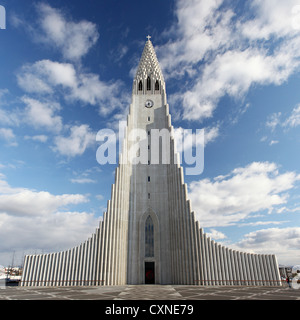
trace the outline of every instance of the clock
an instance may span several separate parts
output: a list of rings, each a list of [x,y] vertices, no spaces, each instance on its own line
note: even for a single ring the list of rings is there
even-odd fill
[[[153,107],[154,104],[152,100],[147,100],[145,104],[145,107],[149,108]]]

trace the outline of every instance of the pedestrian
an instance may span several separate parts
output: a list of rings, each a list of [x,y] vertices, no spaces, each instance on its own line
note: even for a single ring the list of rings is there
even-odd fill
[[[287,281],[289,288],[291,288],[290,279],[288,276],[286,280]]]

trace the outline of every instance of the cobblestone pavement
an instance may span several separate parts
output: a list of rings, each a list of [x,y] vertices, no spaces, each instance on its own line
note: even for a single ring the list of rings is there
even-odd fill
[[[166,285],[141,285],[137,286],[131,285],[126,286],[96,287],[7,287],[0,289],[0,300],[300,300],[300,290],[296,290],[285,286],[283,287],[209,287],[186,286]]]

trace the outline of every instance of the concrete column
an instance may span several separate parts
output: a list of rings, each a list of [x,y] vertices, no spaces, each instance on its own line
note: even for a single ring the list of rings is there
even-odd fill
[[[197,285],[196,281],[199,280],[200,275],[199,268],[199,254],[197,230],[197,226],[195,221],[194,212],[191,212],[191,235],[192,245],[193,271],[193,285]]]
[[[231,249],[227,248],[226,249],[227,254],[228,268],[229,279],[229,283],[232,287],[233,283],[233,271],[232,262]]]
[[[253,285],[257,286],[258,284],[258,278],[256,264],[255,256],[254,254],[250,254],[251,267],[252,271],[253,279]]]
[[[218,243],[215,242],[214,245],[215,264],[215,274],[216,278],[217,282],[216,280],[216,285],[220,285],[221,284],[221,280],[220,265],[220,259],[219,254]]]
[[[66,284],[66,270],[67,272],[66,267],[66,251],[63,251],[61,255],[62,255],[61,260],[60,274],[60,286],[65,286]]]
[[[66,269],[67,269],[66,274],[66,284],[64,285],[69,286],[71,285],[71,281],[72,265],[72,259],[73,249],[69,249],[67,252]]]
[[[240,285],[245,285],[245,281],[243,280],[245,280],[243,270],[241,257],[241,253],[238,251],[235,253],[237,254],[237,258],[238,268],[240,280]]]
[[[252,285],[252,281],[250,280],[252,280],[250,272],[250,267],[248,257],[248,253],[244,253],[245,266],[248,283],[248,285]]]
[[[42,286],[46,286],[46,277],[48,266],[48,260],[49,256],[48,254],[44,254],[43,257],[43,264],[41,272],[41,279],[42,283],[41,284]]]
[[[260,267],[260,263],[259,259],[258,254],[255,254],[254,257],[255,263],[255,267],[257,274],[257,283],[260,287],[261,286],[263,285],[262,280],[262,276]]]
[[[197,262],[196,261],[197,267],[196,281],[195,284],[197,285],[201,285],[201,281],[203,277],[202,273],[201,264],[201,253],[200,244],[199,229],[200,229],[198,221],[195,221],[195,250]]]
[[[264,271],[265,275],[266,283],[267,286],[270,286],[271,282],[270,283],[270,278],[268,265],[265,253],[263,256],[262,254],[262,259],[264,267]]]
[[[206,265],[207,275],[206,285],[211,285],[211,275],[209,255],[208,240],[207,236],[204,232],[204,239],[205,253],[205,257],[206,257],[205,261]]]
[[[245,258],[245,253],[243,252],[241,252],[241,260],[243,272],[244,278],[245,282],[244,280],[244,285],[249,285],[248,281],[248,277],[246,265]]]
[[[40,256],[39,255],[35,255],[34,257],[33,272],[32,278],[33,284],[31,285],[36,286],[37,286],[37,279],[38,265]]]
[[[229,285],[230,281],[229,283],[229,264],[227,252],[227,248],[223,246],[222,248],[223,252],[224,263],[225,275],[226,282],[224,283],[227,285]]]
[[[262,286],[265,286],[266,285],[266,281],[264,280],[266,280],[265,276],[263,263],[262,260],[262,255],[260,254],[258,255],[257,256],[258,260],[258,264],[260,271]]]
[[[54,257],[55,259],[55,254],[53,253],[50,254],[49,271],[48,282],[48,286],[52,286],[53,285],[53,281],[54,269],[55,262]]]
[[[232,250],[233,263],[234,273],[235,285],[240,285],[239,272],[237,264],[236,250]]]
[[[200,248],[201,266],[200,265],[202,272],[202,276],[201,280],[202,280],[201,284],[204,285],[206,285],[207,276],[206,259],[205,250],[204,237],[203,230],[201,227],[199,230]]]
[[[208,257],[210,273],[210,277],[211,285],[214,286],[215,280],[214,273],[214,269],[212,253],[212,241],[210,237],[207,238],[208,252]]]
[[[29,264],[29,257],[30,256],[26,255],[24,260],[24,264],[23,268],[24,272],[23,271],[21,282],[21,286],[27,286],[28,276],[29,266],[28,268]]]
[[[96,285],[101,285],[103,284],[101,280],[103,280],[102,277],[101,269],[103,264],[102,260],[102,256],[103,252],[102,253],[103,247],[103,240],[104,236],[103,229],[103,223],[101,220],[99,224],[98,235],[98,241],[97,239],[98,246],[97,253],[98,257],[97,259],[96,276]]]
[[[274,276],[275,280],[277,280],[276,283],[277,286],[281,286],[282,285],[281,280],[281,278],[278,266],[277,260],[275,255],[273,255],[269,258],[271,258],[273,268]]]

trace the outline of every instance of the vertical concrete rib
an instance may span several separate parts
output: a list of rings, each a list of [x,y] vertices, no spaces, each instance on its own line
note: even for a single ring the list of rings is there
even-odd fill
[[[29,264],[29,257],[30,256],[26,255],[24,260],[24,264],[23,268],[24,272],[23,271],[21,282],[21,286],[26,286],[28,282],[28,278]]]
[[[27,285],[30,286],[32,285],[31,280],[32,280],[33,264],[32,259],[33,261],[33,256],[31,255],[29,256],[28,265],[28,269],[29,267],[28,273],[27,280],[28,278],[27,282],[28,281]]]
[[[199,284],[198,282],[200,278],[200,272],[199,253],[200,253],[199,248],[198,229],[198,225],[195,220],[195,216],[193,211],[192,214],[192,220],[191,218],[192,224],[192,232],[193,230],[192,239],[193,248],[194,266],[194,285],[198,285]]]
[[[262,255],[260,254],[256,257],[258,257],[259,265],[260,272],[262,281],[262,285],[264,286],[266,285],[266,281],[264,280],[266,280],[265,276],[263,263],[262,260]]]
[[[265,273],[266,281],[268,286],[270,286],[270,281],[269,270],[267,262],[267,257],[266,259],[267,255],[265,253],[263,256],[263,261]]]
[[[228,285],[229,283],[229,278],[228,263],[227,248],[223,246],[222,248],[223,252],[224,261],[225,277],[225,285]]]
[[[233,270],[232,265],[231,250],[228,248],[226,248],[227,261],[228,267],[229,283],[231,285],[233,285]]]
[[[201,263],[202,277],[202,285],[207,285],[206,280],[207,282],[207,276],[206,259],[205,249],[204,236],[203,229],[201,228],[199,229],[200,247],[201,251],[200,253],[201,259],[202,265]]]
[[[198,272],[197,285],[203,285],[203,261],[201,245],[201,241],[200,236],[201,238],[200,232],[200,228],[199,223],[200,222],[196,221],[195,234],[196,232],[196,241],[197,247],[196,245],[198,264]]]
[[[42,264],[40,274],[41,286],[45,286],[45,280],[47,267],[47,263],[48,255],[46,254],[44,254],[42,260]]]
[[[209,250],[209,256],[211,271],[211,278],[212,284],[214,287],[215,283],[215,279],[216,281],[215,274],[215,268],[214,257],[213,252],[214,242],[210,237],[208,242]]]
[[[217,242],[215,242],[215,252],[216,268],[216,273],[217,277],[216,275],[218,281],[217,281],[216,285],[222,285],[222,279],[221,268],[220,257],[219,246]]]
[[[275,255],[272,255],[271,258],[273,269],[274,275],[275,281],[276,279],[276,284],[277,286],[281,286],[282,285],[281,280],[280,271],[279,273],[278,263]]]
[[[263,285],[262,278],[262,274],[260,266],[259,255],[257,254],[255,254],[255,262],[257,274],[258,285],[261,286]]]
[[[252,285],[251,277],[249,267],[248,257],[248,253],[245,252],[243,253],[244,257],[245,265],[245,269],[247,280],[247,285],[250,286]]]
[[[204,238],[203,236],[204,241],[205,255],[206,259],[205,260],[207,274],[206,285],[211,285],[211,281],[209,280],[211,280],[210,265],[209,257],[208,240],[205,232],[204,234]]]
[[[237,285],[238,284],[237,281],[236,267],[234,255],[234,250],[230,249],[229,252],[230,252],[230,256],[232,271],[232,281],[233,285]]]

